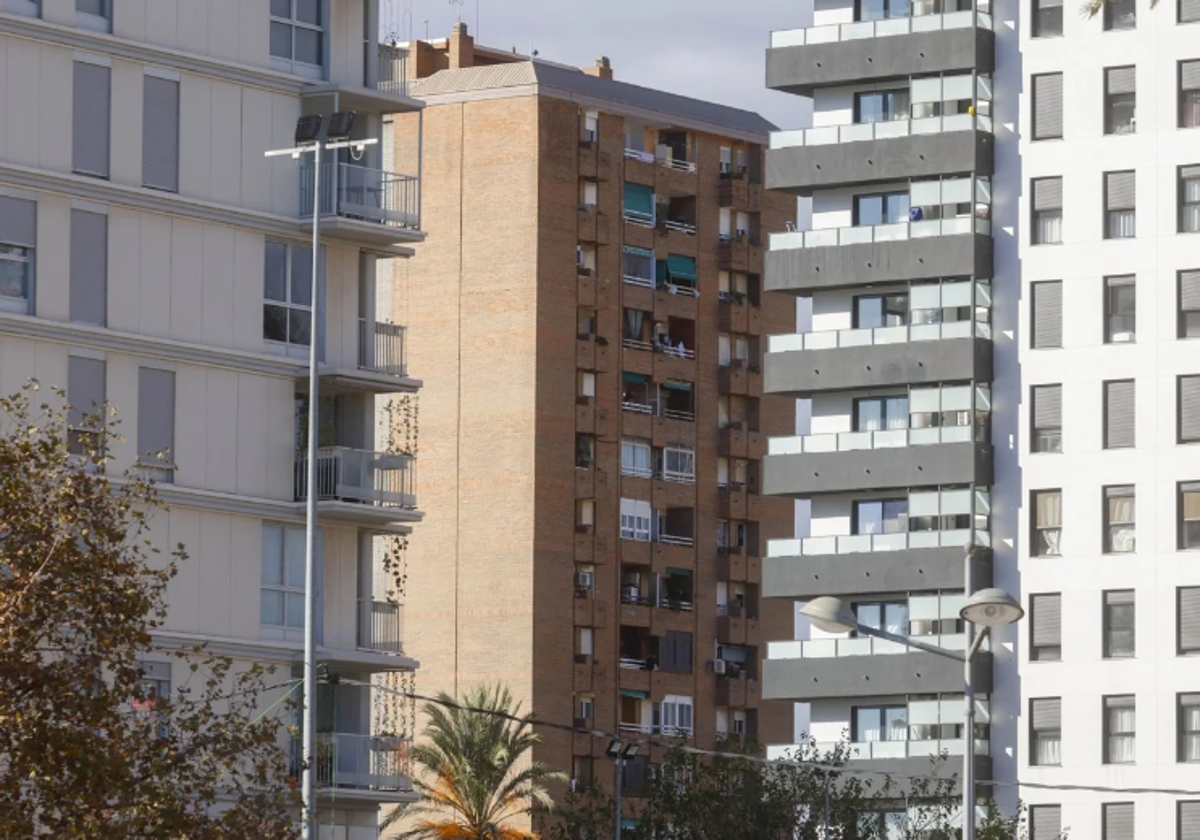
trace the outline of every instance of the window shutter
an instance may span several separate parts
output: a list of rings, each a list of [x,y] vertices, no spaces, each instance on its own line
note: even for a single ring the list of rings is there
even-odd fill
[[[1200,376],[1180,376],[1178,387],[1179,411],[1179,440],[1200,440]]]
[[[1032,617],[1033,621],[1032,630],[1032,644],[1037,647],[1048,646],[1061,646],[1061,593],[1035,595],[1031,596]]]
[[[1059,138],[1063,137],[1063,75],[1059,73],[1038,75],[1033,76],[1033,139]]]
[[[1135,205],[1136,177],[1135,172],[1131,171],[1105,173],[1105,191],[1106,209],[1111,210],[1133,209]]]
[[[72,321],[101,325],[106,324],[107,282],[107,248],[108,240],[107,219],[105,215],[76,210],[71,210],[70,251],[69,316]]]
[[[1105,603],[1109,606],[1120,606],[1131,605],[1135,603],[1135,590],[1114,590],[1105,592]]]
[[[1104,382],[1105,436],[1104,448],[1135,447],[1135,402],[1136,386],[1133,380]]]
[[[1200,801],[1180,801],[1178,805],[1179,811],[1178,815],[1179,821],[1179,840],[1200,840]]]
[[[1180,84],[1182,90],[1193,90],[1200,89],[1200,60],[1180,62]]]
[[[1200,270],[1192,270],[1179,272],[1179,296],[1180,308],[1185,311],[1194,310],[1200,310]]]
[[[1040,805],[1031,807],[1030,812],[1031,830],[1031,840],[1058,840],[1061,832],[1061,805]]]
[[[174,192],[178,190],[179,138],[179,82],[146,75],[144,79],[143,154],[143,186]]]
[[[151,368],[139,368],[137,422],[138,457],[153,466],[156,462],[154,455],[168,450],[168,460],[174,460],[175,403],[175,372]]]
[[[1134,66],[1106,68],[1105,75],[1106,91],[1110,94],[1118,94],[1135,93],[1136,87],[1136,70]]]
[[[31,248],[36,248],[36,202],[21,200],[0,196],[0,243]]]
[[[1200,21],[1200,0],[1180,0],[1179,9],[1179,22],[1182,23]]]
[[[1194,651],[1200,649],[1200,587],[1186,587],[1178,589],[1178,607],[1179,613],[1178,620],[1179,646],[1180,650]]]
[[[1033,181],[1033,194],[1034,210],[1046,210],[1061,209],[1063,202],[1063,186],[1061,177],[1038,178]]]
[[[1135,840],[1134,829],[1134,803],[1108,803],[1103,806],[1103,840]]]
[[[110,113],[110,70],[106,67],[78,61],[74,65],[73,116],[73,170],[80,173],[105,177],[109,175]]]
[[[1033,729],[1037,731],[1052,730],[1061,730],[1061,698],[1042,698],[1031,700],[1031,715]]]
[[[1200,165],[1188,165],[1179,167],[1179,175],[1180,179],[1185,180],[1200,178]]]
[[[76,428],[82,426],[84,416],[96,413],[104,402],[106,391],[106,363],[101,360],[71,356],[68,361],[68,384],[67,397],[71,407],[68,418],[69,425]]]
[[[1057,348],[1062,346],[1062,281],[1032,283],[1033,348]]]
[[[1036,386],[1032,389],[1033,397],[1034,426],[1039,429],[1061,427],[1062,423],[1061,416],[1061,401],[1062,385],[1052,385]]]

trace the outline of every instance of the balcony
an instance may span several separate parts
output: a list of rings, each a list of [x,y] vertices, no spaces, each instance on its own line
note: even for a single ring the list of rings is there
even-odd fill
[[[420,515],[416,508],[415,485],[415,459],[408,455],[361,450],[336,446],[317,448],[317,501],[321,514],[340,521],[367,527],[419,521]],[[296,502],[304,502],[307,498],[308,455],[305,451],[296,454],[294,486]]]
[[[323,233],[392,255],[409,255],[408,249],[388,250],[399,244],[420,242],[425,237],[420,228],[421,197],[419,178],[342,162],[332,166],[323,165],[321,169],[320,212]],[[314,167],[310,163],[300,167],[300,195],[298,217],[306,222],[312,219]]]
[[[403,654],[402,637],[402,622],[403,608],[401,604],[364,599],[359,600],[358,648],[374,652],[399,655]]]
[[[766,158],[766,187],[803,196],[811,195],[814,189],[838,188],[857,184],[971,172],[987,176],[993,173],[993,138],[991,116],[956,115],[833,126],[794,131],[773,132]]]
[[[994,47],[993,20],[988,12],[967,10],[889,19],[846,23],[772,32],[767,58],[767,88],[811,97],[816,87],[864,83],[887,79],[975,69],[984,74],[994,69]],[[915,3],[914,12],[924,6],[932,12],[933,3]]]
[[[321,732],[316,735],[317,753],[314,763],[317,789],[322,796],[352,801],[388,803],[412,800],[411,741],[404,738]],[[292,775],[299,775],[299,767],[303,756],[301,740],[295,739],[292,748]]]
[[[411,97],[407,49],[387,44],[378,44],[376,56],[376,71],[374,80],[369,67],[364,67],[363,77],[364,85],[358,85],[342,82],[317,83],[305,87],[301,94],[302,100],[311,101],[317,109],[329,109],[330,99],[336,94],[339,109],[384,115],[421,110],[425,103]]]
[[[857,742],[849,744],[849,760],[856,769],[873,770],[899,778],[929,775],[932,759],[943,754],[949,756],[949,763],[943,771],[946,775],[953,772],[961,774],[961,761],[965,748],[965,740],[954,739]],[[976,778],[991,778],[992,763],[989,740],[976,738],[975,743],[975,764]],[[783,760],[802,754],[810,745],[778,745],[766,747],[767,760]],[[815,748],[824,755],[839,745],[835,742],[816,742]]]
[[[421,383],[408,378],[406,359],[406,328],[399,325],[359,318],[357,322],[357,339],[356,362],[354,367],[340,365],[336,362],[328,366],[322,366],[321,372],[327,383],[336,389],[357,390],[380,394],[414,391]],[[307,386],[308,373],[306,369],[298,374],[303,388]]]
[[[821,595],[845,596],[865,592],[899,592],[961,588],[964,580],[964,551],[974,535],[973,577],[975,588],[988,588],[993,580],[989,533],[985,530],[953,530],[810,537],[802,539],[780,539],[768,541],[767,557],[763,561],[763,591],[771,597],[804,599]]]

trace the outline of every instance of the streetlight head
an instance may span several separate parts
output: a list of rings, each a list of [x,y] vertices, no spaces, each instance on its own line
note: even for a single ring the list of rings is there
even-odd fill
[[[623,757],[628,758],[632,758],[639,754],[641,743],[633,742],[626,745],[623,750]]]
[[[966,621],[985,627],[996,627],[1018,622],[1026,612],[1015,599],[1002,589],[989,588],[978,591],[969,597],[960,611],[960,617]]]
[[[331,115],[328,126],[327,135],[328,140],[335,142],[349,140],[353,126],[355,120],[356,112],[352,111],[338,111]]]
[[[318,142],[324,118],[320,115],[307,115],[299,118],[297,122],[294,139],[297,146],[307,145]]]
[[[837,598],[828,596],[822,596],[814,599],[805,604],[800,610],[801,615],[805,616],[814,626],[826,632],[835,633],[844,633],[849,632],[857,628],[858,624],[855,614],[846,603]]]
[[[611,758],[616,758],[620,756],[622,749],[622,743],[618,740],[611,740],[606,750],[606,755]]]

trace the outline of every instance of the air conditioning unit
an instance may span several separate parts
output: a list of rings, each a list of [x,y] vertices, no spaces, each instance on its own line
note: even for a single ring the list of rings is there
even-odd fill
[[[594,585],[594,574],[589,571],[578,571],[575,576],[575,584],[577,588],[591,590]]]
[[[713,673],[719,675],[724,675],[726,672],[726,668],[727,664],[725,660],[719,659],[715,659],[710,662],[710,667]]]
[[[640,596],[640,586],[627,585],[622,587],[622,599],[628,602],[637,602]]]

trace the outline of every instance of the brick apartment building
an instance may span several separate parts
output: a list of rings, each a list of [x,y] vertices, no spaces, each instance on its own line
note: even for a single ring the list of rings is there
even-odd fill
[[[392,133],[397,165],[414,152],[423,121],[423,221],[430,238],[419,246],[420,273],[396,266],[392,316],[410,329],[412,365],[426,373],[419,411],[423,536],[410,550],[405,648],[421,663],[420,690],[453,692],[500,680],[543,719],[625,733],[632,739],[664,735],[711,747],[723,734],[785,744],[793,740],[791,703],[763,703],[758,678],[765,639],[792,638],[791,605],[760,601],[761,551],[767,539],[793,536],[793,502],[760,496],[760,463],[768,435],[794,435],[794,401],[763,395],[760,367],[765,335],[795,331],[792,308],[760,306],[764,238],[796,216],[793,197],[764,193],[760,175],[770,124],[756,114],[617,82],[606,59],[584,71],[478,46],[459,23],[448,40],[409,44],[410,93],[427,103],[423,115],[397,115]],[[600,739],[545,730],[538,758],[581,779],[609,780],[613,771]],[[625,792],[635,794],[659,752],[645,750],[626,771]]]

